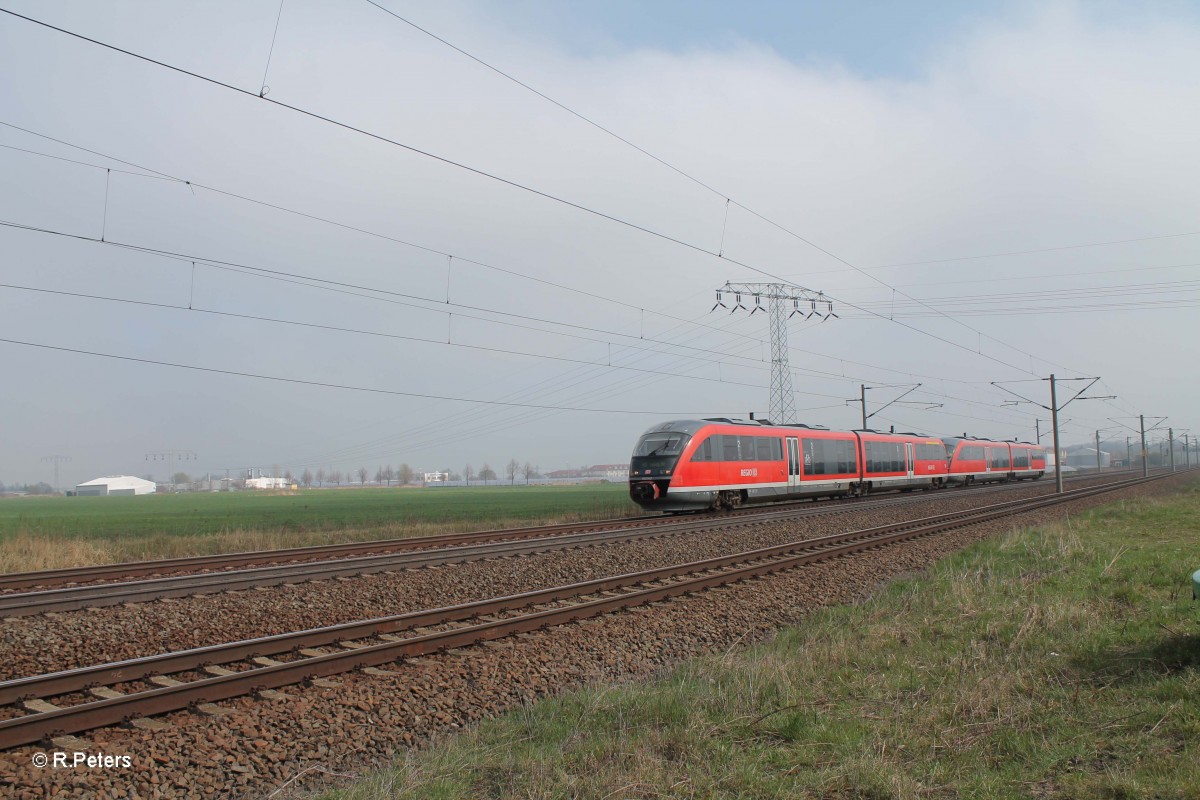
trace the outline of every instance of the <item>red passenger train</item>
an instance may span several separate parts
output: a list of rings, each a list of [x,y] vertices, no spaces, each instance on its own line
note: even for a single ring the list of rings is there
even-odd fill
[[[948,484],[1042,476],[1045,468],[1045,452],[1030,445],[970,439],[941,439],[910,433],[882,433],[868,430],[838,431],[804,425],[779,425],[722,418],[672,421],[651,427],[638,441],[630,465],[630,496],[645,509],[673,512],[736,508],[744,504],[808,497],[858,495],[881,490],[935,489]]]

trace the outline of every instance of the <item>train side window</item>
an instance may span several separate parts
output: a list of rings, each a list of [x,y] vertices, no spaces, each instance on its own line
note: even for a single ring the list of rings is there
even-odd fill
[[[709,462],[713,460],[712,453],[712,439],[711,437],[701,442],[694,452],[691,458],[691,462]]]
[[[738,436],[730,435],[722,435],[722,460],[728,462],[735,462],[739,460]]]
[[[821,475],[825,474],[825,467],[824,454],[822,446],[823,442],[811,439],[803,439],[804,459],[804,472],[808,475]]]
[[[755,437],[756,451],[758,461],[768,461],[772,460],[772,439],[767,437]]]
[[[853,442],[839,441],[836,446],[838,457],[838,474],[845,474],[856,471],[856,457]]]

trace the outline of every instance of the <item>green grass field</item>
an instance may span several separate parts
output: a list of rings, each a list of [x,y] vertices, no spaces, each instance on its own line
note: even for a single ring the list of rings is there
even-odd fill
[[[861,604],[817,610],[800,625],[749,651],[693,661],[653,684],[585,689],[505,715],[404,759],[403,763],[335,796],[341,800],[388,798],[917,798],[1200,798],[1200,605],[1192,600],[1189,576],[1200,564],[1200,487],[1191,490],[1168,499],[1118,503],[1057,526],[1029,530],[978,544],[910,580],[896,581]]]
[[[618,517],[638,513],[623,483],[568,486],[517,486],[303,490],[286,495],[262,492],[202,493],[132,497],[28,497],[0,500],[0,572],[115,561],[279,547],[525,525],[549,522]]]

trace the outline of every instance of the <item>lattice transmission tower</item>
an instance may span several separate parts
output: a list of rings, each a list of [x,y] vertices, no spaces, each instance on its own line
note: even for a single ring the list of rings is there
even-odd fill
[[[816,316],[823,322],[831,318],[838,318],[831,301],[820,292],[781,283],[728,283],[716,290],[716,303],[712,309],[725,308],[734,313],[740,310],[749,312],[750,316],[764,310],[769,317],[771,348],[771,382],[769,408],[769,418],[773,423],[797,423],[795,405],[788,354],[787,322],[797,314],[806,320]],[[725,302],[726,295],[733,295],[732,307]],[[745,302],[753,299],[753,307],[748,307]]]

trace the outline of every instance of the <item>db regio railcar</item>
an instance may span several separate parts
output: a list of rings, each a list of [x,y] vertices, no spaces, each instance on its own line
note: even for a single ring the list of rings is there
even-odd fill
[[[943,439],[949,461],[948,484],[965,485],[982,482],[1033,479],[1041,478],[1047,470],[1046,449],[1027,443],[986,440],[965,436],[961,438],[951,437]]]
[[[887,433],[869,430],[839,431],[804,425],[775,425],[765,422],[722,418],[665,422],[652,427],[638,440],[630,464],[629,488],[632,499],[647,510],[674,512],[732,509],[746,504],[829,496],[861,496],[875,491],[937,489],[949,484],[1041,476],[1045,468],[1045,453],[1031,445],[970,439],[957,440],[952,454],[948,449],[950,441],[914,433]]]

